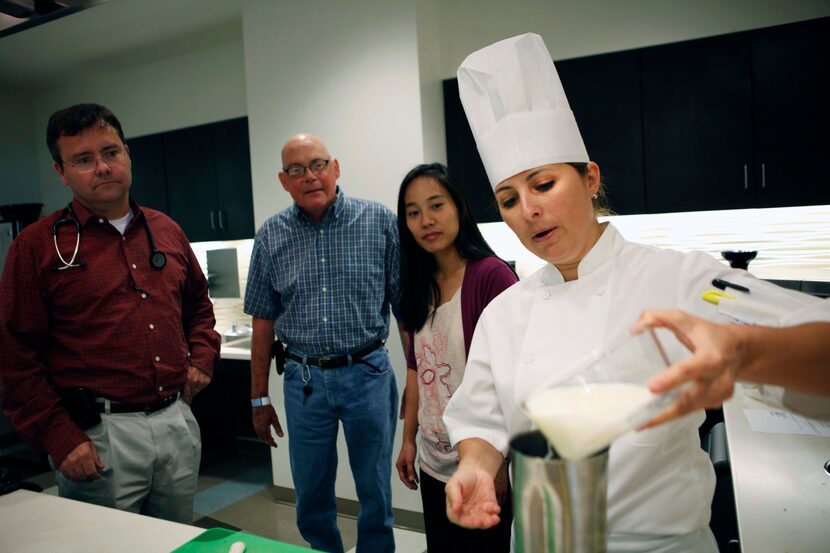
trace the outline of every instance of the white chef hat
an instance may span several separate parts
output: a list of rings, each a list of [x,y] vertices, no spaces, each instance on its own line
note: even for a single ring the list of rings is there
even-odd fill
[[[458,81],[461,100],[491,184],[494,188],[504,180],[528,169],[551,163],[576,162],[588,162],[589,158],[551,57],[541,37],[537,34],[529,33],[500,41],[471,54],[464,60],[458,70]]]

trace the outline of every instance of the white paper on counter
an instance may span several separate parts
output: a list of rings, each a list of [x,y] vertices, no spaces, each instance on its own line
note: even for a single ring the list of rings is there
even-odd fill
[[[743,409],[752,430],[757,432],[821,436],[830,438],[830,421],[824,421],[806,417],[785,411],[779,410],[755,409]]]

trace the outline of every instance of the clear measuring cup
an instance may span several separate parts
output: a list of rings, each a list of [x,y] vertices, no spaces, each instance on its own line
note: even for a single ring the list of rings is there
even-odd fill
[[[619,436],[642,425],[670,405],[680,392],[679,388],[660,394],[652,394],[647,387],[649,380],[669,366],[670,362],[654,331],[649,329],[641,334],[628,334],[601,351],[593,351],[581,358],[564,373],[543,383],[522,404],[523,410],[545,436],[557,453],[567,459],[581,459],[607,447]]]

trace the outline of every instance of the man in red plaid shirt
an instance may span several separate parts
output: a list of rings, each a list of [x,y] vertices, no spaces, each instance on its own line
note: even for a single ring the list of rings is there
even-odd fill
[[[32,446],[49,454],[61,496],[182,522],[190,523],[201,452],[200,431],[188,405],[194,396],[209,383],[220,345],[206,280],[181,228],[167,216],[130,201],[131,161],[119,120],[106,108],[95,104],[80,104],[54,113],[48,122],[47,141],[58,177],[73,193],[72,203],[22,230],[9,251],[0,288],[0,392],[5,413],[19,434]]]

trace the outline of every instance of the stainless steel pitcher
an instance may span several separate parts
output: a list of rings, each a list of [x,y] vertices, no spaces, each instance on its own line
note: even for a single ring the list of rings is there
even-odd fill
[[[511,442],[511,462],[514,508],[514,538],[517,553],[604,553],[606,549],[606,508],[608,448],[585,459],[573,461],[559,458],[539,431],[518,435]]]

